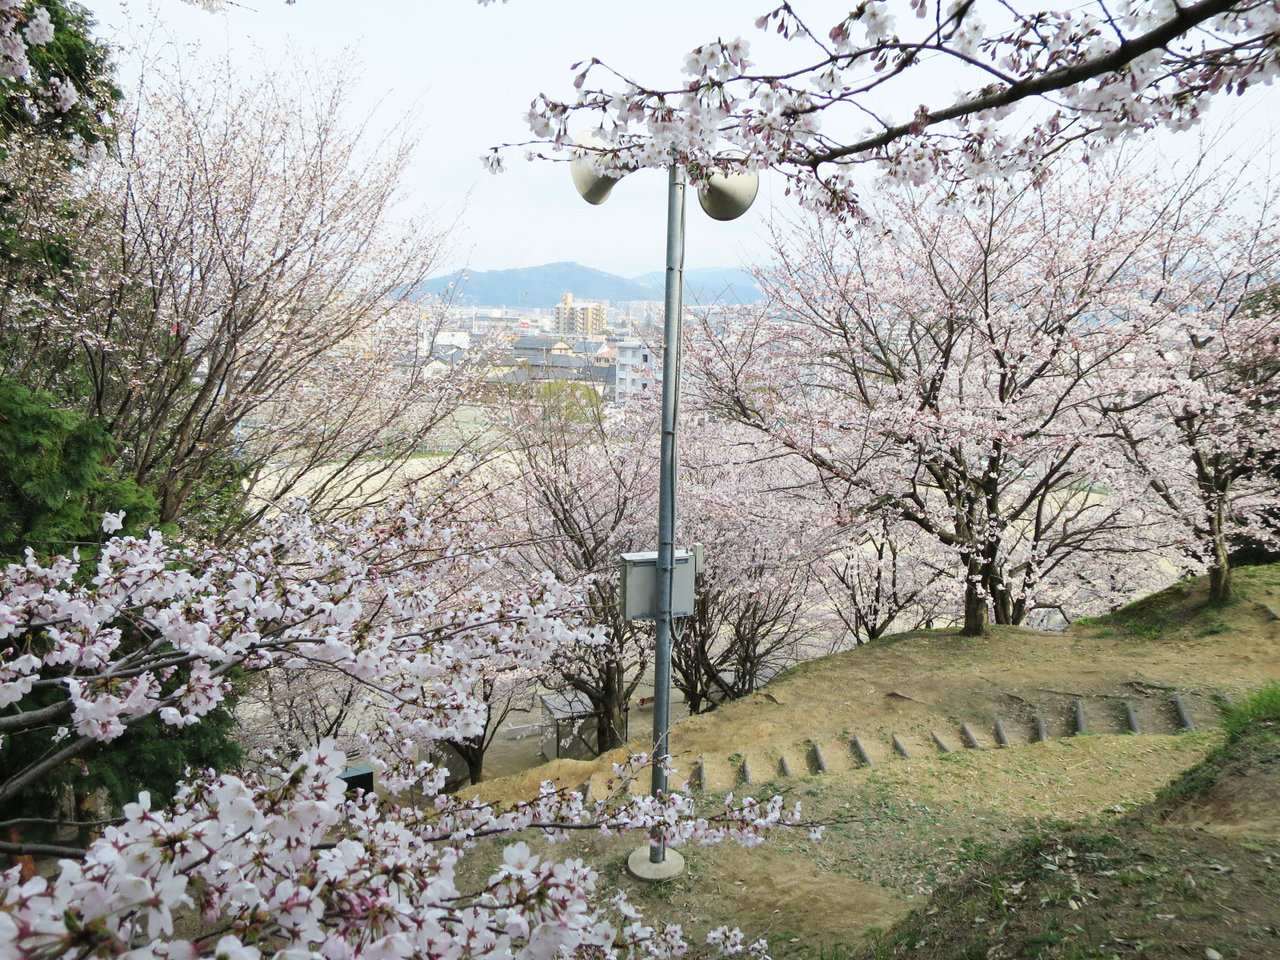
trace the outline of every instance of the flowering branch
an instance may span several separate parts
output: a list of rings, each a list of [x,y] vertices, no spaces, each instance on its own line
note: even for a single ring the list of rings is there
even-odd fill
[[[684,58],[688,80],[679,87],[649,87],[594,58],[575,67],[575,98],[535,97],[527,118],[535,140],[498,146],[486,159],[497,168],[507,147],[523,147],[538,157],[570,151],[572,120],[586,121],[602,145],[571,150],[606,170],[617,171],[682,162],[696,172],[735,167],[771,167],[785,174],[804,200],[820,208],[847,213],[859,206],[851,168],[870,162],[890,177],[918,184],[935,177],[956,181],[1038,168],[1070,142],[1111,142],[1157,126],[1182,127],[1195,122],[1211,96],[1270,81],[1280,66],[1280,7],[1271,0],[1206,0],[1180,6],[1128,0],[1116,4],[1095,3],[1063,12],[981,0],[913,0],[911,7],[922,27],[898,26],[885,1],[864,0],[822,37],[787,2],[756,19],[756,26],[813,49],[815,56],[800,67],[778,72],[754,71],[745,40],[717,40],[699,46]],[[970,85],[948,105],[921,103],[907,117],[887,117],[870,100],[937,87],[940,82]],[[1035,101],[1040,107],[1004,124],[1014,107]],[[743,153],[736,161],[723,150],[725,142]],[[590,83],[600,70],[609,76],[605,84]]]

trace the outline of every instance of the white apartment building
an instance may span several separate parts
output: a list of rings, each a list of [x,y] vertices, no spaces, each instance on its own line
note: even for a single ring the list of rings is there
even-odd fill
[[[661,380],[660,358],[656,356],[648,345],[639,340],[630,339],[613,342],[617,352],[615,372],[615,402],[623,403],[649,392],[658,390]]]

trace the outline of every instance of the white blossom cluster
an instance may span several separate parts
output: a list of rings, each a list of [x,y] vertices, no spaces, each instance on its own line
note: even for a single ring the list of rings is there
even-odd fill
[[[628,787],[648,758],[617,768],[618,778],[607,799],[590,802],[546,785],[537,800],[502,811],[442,794],[444,772],[418,760],[420,749],[441,738],[470,736],[483,728],[483,707],[472,691],[482,669],[539,670],[565,644],[598,642],[592,631],[577,625],[580,598],[549,576],[524,593],[496,594],[474,585],[494,563],[460,531],[429,522],[413,502],[329,527],[314,522],[300,505],[284,511],[255,542],[229,552],[175,548],[160,537],[108,539],[86,582],[75,557],[11,565],[0,576],[0,733],[59,727],[51,752],[0,783],[0,796],[10,797],[93,743],[112,741],[141,717],[156,714],[168,725],[196,724],[229,695],[231,672],[297,671],[320,663],[360,682],[383,720],[360,744],[387,791],[418,790],[426,798],[413,805],[343,795],[346,755],[327,739],[268,776],[192,775],[171,805],[159,810],[143,795],[77,859],[63,859],[55,877],[21,880],[17,866],[0,876],[0,940],[19,958],[48,958],[90,951],[136,958],[550,957],[568,955],[672,957],[685,949],[680,930],[650,927],[624,899],[598,897],[596,873],[580,861],[543,859],[517,841],[485,884],[470,890],[456,876],[479,839],[536,830],[553,841],[579,828],[655,831],[671,844],[732,840],[755,844],[776,824],[800,821],[781,801],[729,800],[716,815],[703,818],[683,795],[630,798]],[[201,916],[221,934],[206,940],[175,937],[177,913]],[[122,518],[108,514],[102,526],[114,530]]]
[[[55,29],[48,8],[37,3],[29,5],[15,0],[0,0],[0,79],[31,85],[29,92],[35,102],[58,113],[66,113],[79,102],[79,94],[74,85],[65,78],[54,76],[44,85],[35,84],[30,80],[31,64],[28,54],[31,48],[46,46],[54,39]]]
[[[761,440],[810,465],[812,496],[828,503],[850,544],[840,562],[841,603],[855,610],[861,627],[940,608],[943,622],[954,616],[962,595],[1003,624],[1019,624],[1035,609],[1069,611],[1071,618],[1105,612],[1182,574],[1228,575],[1227,552],[1241,533],[1272,545],[1280,485],[1272,465],[1280,436],[1280,320],[1273,289],[1280,258],[1280,228],[1268,202],[1252,217],[1239,213],[1240,184],[1164,183],[1074,167],[1047,180],[1024,177],[988,190],[896,189],[870,210],[867,222],[837,225],[822,217],[778,246],[780,263],[760,276],[773,298],[768,308],[704,328],[705,342],[690,348],[697,383],[711,409],[751,427]]]

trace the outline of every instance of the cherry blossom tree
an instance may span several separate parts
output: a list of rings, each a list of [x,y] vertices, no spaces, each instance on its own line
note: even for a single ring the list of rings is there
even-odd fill
[[[704,382],[720,412],[749,425],[810,463],[824,489],[848,516],[882,517],[913,524],[950,552],[964,590],[964,631],[981,634],[989,621],[1018,624],[1036,607],[1058,605],[1059,590],[1102,562],[1169,543],[1174,535],[1138,498],[1119,495],[1120,472],[1096,411],[1122,389],[1120,360],[1140,334],[1195,304],[1193,285],[1166,271],[1184,251],[1184,234],[1163,197],[1101,172],[1079,185],[1059,179],[950,200],[935,193],[897,193],[870,223],[844,228],[821,222],[798,249],[780,251],[781,265],[771,278],[775,320],[762,319],[706,351]],[[1094,598],[1103,607],[1115,595]]]
[[[1126,358],[1126,390],[1104,407],[1120,447],[1140,481],[1148,486],[1159,504],[1189,533],[1191,554],[1209,573],[1209,601],[1222,604],[1232,599],[1231,542],[1243,534],[1269,546],[1277,542],[1271,519],[1280,504],[1280,486],[1274,470],[1280,446],[1280,313],[1270,292],[1280,260],[1275,224],[1255,225],[1214,246],[1215,257],[1200,262],[1218,281],[1215,299],[1150,331]]]
[[[61,858],[51,875],[23,876],[19,866],[0,874],[0,941],[18,958],[127,954],[137,958],[426,957],[680,956],[686,949],[679,929],[649,925],[623,894],[598,891],[597,873],[579,861],[531,851],[527,833],[555,842],[577,829],[642,830],[667,843],[759,840],[773,825],[800,819],[777,799],[735,801],[704,817],[681,795],[632,798],[627,789],[648,759],[640,756],[617,770],[617,789],[597,802],[545,786],[538,799],[503,810],[442,796],[444,772],[419,758],[435,744],[481,735],[486,711],[476,692],[490,669],[544,672],[563,648],[605,644],[583,595],[545,574],[499,592],[483,584],[507,565],[475,539],[478,530],[440,524],[413,500],[323,523],[300,506],[280,506],[235,547],[174,544],[161,535],[107,538],[91,563],[72,555],[8,565],[0,580],[0,803],[29,796],[100,744],[113,743],[148,721],[182,729],[206,724],[242,683],[324,673],[355,685],[360,708],[379,715],[349,742],[379,775],[381,795],[345,796],[341,774],[350,757],[318,726],[299,739],[321,741],[286,753],[274,768],[237,774],[194,771],[168,803],[145,793],[102,822],[20,816],[0,826],[84,827],[102,834],[90,844],[2,842],[0,854]],[[173,100],[171,165],[163,165],[166,132],[136,124],[121,154],[89,169],[99,181],[75,181],[76,200],[111,197],[120,203],[70,208],[89,248],[105,236],[111,256],[76,269],[71,293],[40,291],[40,309],[8,314],[49,351],[35,368],[56,377],[62,333],[38,322],[91,317],[99,323],[72,342],[87,355],[91,396],[134,443],[131,457],[151,456],[165,478],[229,438],[220,403],[241,403],[233,427],[278,398],[269,365],[289,384],[322,382],[318,374],[370,349],[358,336],[380,332],[388,293],[409,289],[376,268],[386,206],[364,205],[349,169],[303,171],[322,153],[344,159],[344,138],[314,142],[260,104],[234,100],[231,86],[207,94],[230,111],[212,125],[196,100]],[[707,939],[716,953],[762,955],[763,948],[722,927]],[[246,177],[266,192],[228,197],[217,189]],[[182,515],[182,480],[165,491],[167,518]],[[246,146],[236,132],[243,123],[277,137]],[[147,399],[169,423],[154,434],[143,420]],[[420,251],[400,246],[397,252],[410,280]],[[38,743],[16,763],[11,744],[20,736]],[[126,518],[109,513],[102,532],[116,533]],[[267,228],[300,224],[292,242]],[[341,259],[342,250],[367,256],[358,269]],[[292,353],[266,336],[291,337]],[[313,420],[316,406],[293,412]]]
[[[328,741],[348,755],[361,755],[366,738],[385,724],[385,703],[370,694],[363,680],[341,667],[315,659],[286,670],[251,671],[236,685],[236,739],[244,750],[246,767],[262,772],[292,760]],[[469,603],[466,595],[481,588],[495,590],[513,585],[491,575],[498,555],[483,544],[491,543],[490,530],[473,522],[455,531],[451,547],[459,554],[485,555],[491,558],[477,563],[436,563],[431,580],[433,603],[439,608],[452,608]],[[486,747],[505,694],[513,689],[512,677],[526,683],[533,674],[527,666],[518,668],[502,657],[476,663],[467,693],[478,703],[484,718],[480,744]],[[443,490],[426,487],[408,501],[418,524],[442,528],[458,526],[458,520],[467,510],[465,495],[456,488]],[[445,739],[433,743],[432,749],[438,762]],[[465,747],[474,738],[470,735],[456,738]],[[474,759],[478,771],[483,750]]]
[[[451,739],[440,744],[447,764],[453,754],[465,765],[466,779],[473,785],[481,782],[484,776],[484,763],[485,757],[506,720],[521,701],[530,701],[536,694],[543,677],[526,671],[520,672],[499,668],[486,670],[473,689],[473,695],[484,704],[485,719],[482,731],[467,737]]]
[[[306,88],[304,78],[271,73],[246,81],[231,76],[187,77],[177,70],[152,80],[128,116],[115,155],[94,166],[87,192],[105,206],[106,246],[118,256],[79,286],[76,308],[89,327],[77,340],[88,359],[91,412],[111,424],[136,478],[156,488],[164,522],[197,508],[201,483],[228,449],[237,448],[241,486],[251,486],[266,472],[276,497],[301,491],[319,505],[327,501],[333,477],[365,463],[364,494],[417,450],[426,432],[456,407],[467,365],[434,379],[425,372],[432,323],[422,330],[422,309],[403,300],[437,263],[445,234],[428,221],[397,223],[392,216],[412,142],[371,143],[345,120],[346,93],[341,75],[322,90]]]
[[[87,849],[57,844],[0,844],[0,853],[61,857],[56,874],[20,879],[17,867],[0,874],[0,929],[11,954],[23,958],[104,955],[261,958],[307,952],[325,956],[530,957],[577,954],[676,956],[684,949],[679,929],[648,926],[622,894],[596,896],[597,874],[583,863],[535,856],[523,839],[505,846],[487,877],[468,887],[460,865],[483,852],[476,841],[538,830],[553,840],[575,829],[658,829],[669,844],[736,838],[754,844],[773,825],[790,818],[778,798],[765,804],[749,799],[702,819],[683,796],[628,798],[623,790],[595,803],[546,787],[538,799],[503,811],[442,796],[443,772],[417,760],[419,750],[442,738],[475,735],[483,722],[480,704],[470,695],[480,661],[540,669],[563,643],[594,643],[595,632],[581,629],[582,599],[548,576],[505,596],[474,587],[443,603],[434,585],[491,570],[496,559],[478,551],[461,530],[436,526],[406,502],[399,509],[325,526],[294,510],[272,519],[257,540],[233,552],[172,546],[160,537],[110,539],[93,569],[81,572],[75,557],[10,566],[0,574],[0,702],[0,732],[43,734],[48,750],[21,769],[5,766],[0,799],[19,795],[96,743],[111,741],[147,716],[175,726],[195,725],[229,694],[237,672],[293,671],[319,662],[359,680],[366,696],[381,705],[383,722],[359,743],[387,794],[343,796],[344,753],[328,739],[267,775],[194,775],[163,808],[145,794],[108,822]],[[711,938],[723,951],[742,952],[740,939],[721,929]],[[198,936],[175,934],[178,916],[200,917]],[[410,806],[394,799],[412,787],[426,800]]]
[[[839,632],[825,612],[817,575],[818,562],[829,546],[830,528],[824,521],[822,507],[804,494],[795,463],[781,452],[762,447],[751,433],[732,423],[695,413],[685,428],[681,451],[679,536],[684,545],[699,543],[704,547],[705,569],[696,579],[694,614],[677,623],[672,650],[673,682],[694,714],[755,691],[780,671],[800,661],[830,652]]]
[[[940,545],[917,526],[882,514],[863,514],[860,523],[850,518],[842,537],[845,547],[826,558],[821,582],[836,614],[857,642],[870,642],[890,632],[905,632],[951,622],[957,588],[950,556]]]
[[[445,232],[429,221],[398,222],[392,217],[412,143],[374,143],[344,118],[345,89],[340,75],[322,92],[306,88],[305,76],[207,77],[158,70],[121,121],[114,152],[70,170],[39,139],[14,137],[0,163],[17,175],[37,170],[11,220],[24,256],[6,261],[0,308],[0,358],[9,374],[28,386],[46,389],[106,427],[117,443],[116,469],[156,495],[161,519],[231,535],[281,497],[304,495],[326,510],[367,504],[403,475],[406,461],[427,449],[458,451],[476,438],[442,436],[456,410],[481,384],[490,352],[483,345],[460,361],[440,364],[431,354],[443,311],[428,300],[407,299],[445,250]],[[444,477],[459,467],[458,457],[417,461],[413,475]]]
[[[1182,128],[1195,122],[1215,94],[1236,93],[1274,78],[1279,61],[1280,9],[1272,0],[1208,0],[1180,5],[1134,0],[1113,4],[1092,2],[1065,10],[974,0],[915,0],[904,10],[878,0],[866,0],[832,24],[816,24],[799,3],[784,2],[755,19],[757,29],[779,33],[797,48],[782,69],[758,68],[750,59],[749,44],[741,38],[710,40],[685,56],[683,83],[654,87],[632,73],[593,58],[576,65],[572,100],[537,95],[528,114],[534,156],[548,146],[560,151],[571,142],[571,125],[596,131],[604,146],[589,151],[602,167],[617,171],[682,162],[697,174],[728,166],[771,167],[782,172],[809,203],[844,213],[859,207],[855,167],[869,163],[892,177],[917,184],[937,176],[956,181],[1038,168],[1070,142],[1107,143],[1153,127]],[[725,142],[742,152],[742,160],[726,159]],[[502,147],[487,157],[494,169],[502,164]],[[957,97],[919,92],[959,88]],[[907,102],[896,116],[882,104]]]
[[[587,697],[597,714],[596,744],[602,752],[626,742],[628,704],[644,676],[651,659],[652,633],[641,624],[621,617],[618,576],[622,553],[651,549],[656,521],[657,465],[655,440],[659,424],[653,406],[638,402],[619,409],[605,407],[596,394],[566,385],[543,384],[536,393],[521,393],[501,415],[507,450],[489,505],[493,524],[508,526],[507,540],[516,544],[527,568],[549,570],[564,582],[585,587],[593,621],[601,626],[606,641],[587,647],[565,648],[554,667],[562,682]]]
[[[752,692],[786,666],[831,651],[835,622],[824,617],[814,567],[827,545],[820,507],[792,489],[799,486],[794,466],[762,451],[749,430],[696,413],[680,447],[679,539],[684,547],[701,542],[708,562],[696,582],[694,612],[679,623],[672,649],[673,681],[694,713]],[[578,392],[548,389],[509,414],[509,450],[515,482],[492,499],[495,511],[518,520],[513,538],[527,539],[526,555],[567,582],[589,577],[593,614],[616,643],[572,652],[557,667],[566,683],[586,696],[621,732],[622,714],[649,664],[651,635],[645,624],[621,618],[617,579],[621,553],[652,548],[656,526],[657,410],[642,400],[611,410]]]
[[[305,668],[282,671],[265,671],[238,684],[235,699],[236,728],[229,735],[243,753],[242,767],[263,774],[329,741],[348,756],[360,756],[362,739],[383,722],[379,704],[371,702],[363,685],[339,668],[313,663]],[[469,694],[479,703],[484,717],[480,731],[435,740],[425,758],[448,770],[447,787],[461,782],[480,783],[484,777],[484,759],[503,723],[519,701],[533,697],[541,675],[501,662],[484,661],[479,665]]]

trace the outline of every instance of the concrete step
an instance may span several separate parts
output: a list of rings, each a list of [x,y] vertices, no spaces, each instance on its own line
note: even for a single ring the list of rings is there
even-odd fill
[[[1179,732],[1182,728],[1175,715],[1170,709],[1170,700],[1165,697],[1135,696],[1127,699],[1135,714],[1142,734],[1151,734],[1166,735]]]
[[[704,755],[700,759],[703,776],[702,781],[703,789],[709,792],[726,792],[737,788],[738,778],[738,768],[736,762],[731,761],[729,755]]]
[[[1220,697],[1194,693],[1182,693],[1175,697],[1175,711],[1180,723],[1183,719],[1183,713],[1190,718],[1196,729],[1211,729],[1217,727],[1221,722],[1221,708],[1222,702]],[[1177,707],[1177,700],[1182,702],[1183,711],[1179,711]]]
[[[820,753],[829,773],[843,773],[862,765],[856,756],[849,738],[830,736],[819,736],[811,740],[814,746]]]
[[[1126,734],[1131,732],[1124,705],[1125,701],[1118,698],[1092,698],[1076,700],[1073,712],[1075,717],[1076,733],[1079,733],[1079,725],[1082,718],[1085,725],[1084,733],[1095,734]]]
[[[1204,694],[1178,694],[1141,690],[1126,696],[1102,696],[1058,701],[1032,709],[1028,716],[1001,718],[995,722],[941,721],[926,727],[870,730],[845,736],[827,735],[797,741],[780,749],[749,746],[737,753],[703,755],[693,762],[687,775],[692,788],[721,793],[780,780],[847,772],[865,767],[975,749],[994,749],[1078,735],[1083,733],[1120,735],[1173,734],[1184,730],[1212,728],[1219,722],[1220,699]],[[592,779],[584,785],[591,795],[601,789]]]
[[[990,748],[996,745],[994,731],[989,733],[966,723],[960,723],[959,734],[962,747],[966,749],[983,749]]]
[[[779,774],[784,776],[799,777],[809,776],[816,772],[811,765],[811,749],[807,741],[801,741],[790,745],[782,751],[778,759],[778,768]]]

